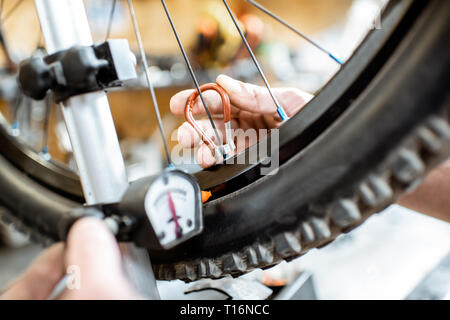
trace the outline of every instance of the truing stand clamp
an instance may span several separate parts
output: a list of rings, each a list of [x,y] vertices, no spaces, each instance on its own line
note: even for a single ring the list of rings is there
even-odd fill
[[[109,88],[121,86],[123,81],[137,78],[135,66],[136,62],[126,39],[112,39],[98,45],[86,46],[77,46],[43,57],[34,56],[22,62],[19,69],[18,82],[20,87],[25,95],[35,100],[43,100],[50,89],[54,92],[55,100],[58,103],[77,95],[103,90]]]

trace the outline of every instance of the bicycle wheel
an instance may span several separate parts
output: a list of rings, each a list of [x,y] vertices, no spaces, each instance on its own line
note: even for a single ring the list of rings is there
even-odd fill
[[[343,68],[306,108],[280,128],[280,169],[275,176],[261,176],[260,169],[265,164],[234,166],[223,165],[197,174],[203,189],[212,189],[216,197],[204,207],[205,229],[203,234],[170,251],[150,252],[158,279],[179,279],[191,281],[201,278],[217,278],[229,274],[236,276],[253,269],[269,267],[284,259],[288,260],[303,254],[312,248],[322,246],[363,222],[370,214],[378,212],[391,203],[403,192],[413,186],[434,166],[448,155],[450,143],[448,78],[450,49],[448,43],[450,4],[440,1],[390,1],[383,15],[381,29],[372,31]],[[0,200],[11,213],[2,217],[16,219],[31,235],[59,241],[59,226],[72,208],[79,204],[62,188],[51,187],[26,170],[46,172],[43,166],[29,167],[23,156],[19,156],[22,162],[11,156],[12,150],[3,147],[0,159]],[[11,139],[1,132],[2,143]],[[55,175],[59,182],[64,180],[64,175]]]

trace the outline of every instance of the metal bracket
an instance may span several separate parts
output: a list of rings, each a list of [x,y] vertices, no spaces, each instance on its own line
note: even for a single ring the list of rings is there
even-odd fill
[[[19,71],[18,82],[24,94],[35,100],[43,100],[47,94],[48,90],[52,90],[55,95],[55,99],[57,103],[61,102],[73,96],[101,90],[108,88],[121,86],[123,81],[138,78],[135,68],[136,62],[126,39],[112,39],[98,45],[86,46],[74,46],[68,49],[43,57],[34,56],[22,62]]]

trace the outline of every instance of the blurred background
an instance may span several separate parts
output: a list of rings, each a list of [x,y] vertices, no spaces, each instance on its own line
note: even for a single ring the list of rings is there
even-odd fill
[[[450,286],[450,225],[397,206],[393,206],[380,215],[374,216],[362,226],[349,234],[342,236],[324,249],[314,250],[298,260],[283,264],[265,272],[257,271],[242,277],[243,283],[264,284],[270,291],[254,287],[272,298],[297,299],[442,299],[448,294]],[[47,143],[48,148],[47,160],[56,162],[76,171],[69,140],[59,108],[53,106],[49,115],[47,142],[43,141],[47,132],[42,128],[47,116],[45,103],[22,100],[18,103],[15,76],[15,64],[32,55],[43,53],[43,40],[32,0],[15,1],[6,0],[2,9],[1,34],[8,50],[2,50],[0,84],[0,124],[14,130],[17,139],[39,153]],[[261,80],[220,0],[167,0],[168,5],[183,43],[201,83],[214,82],[217,75],[223,73],[244,81],[259,84]],[[273,86],[291,86],[313,93],[318,92],[339,69],[338,65],[316,49],[242,0],[229,1]],[[289,22],[346,62],[370,29],[381,27],[376,20],[388,0],[260,0],[259,2]],[[142,176],[159,172],[165,166],[162,148],[150,96],[146,88],[141,67],[138,79],[119,89],[112,90],[108,93],[116,127],[125,159],[130,180],[134,180]],[[159,0],[134,0],[135,7],[170,147],[176,144],[176,128],[185,120],[174,117],[169,110],[169,99],[178,91],[192,87],[192,83]],[[0,226],[0,289],[17,276],[42,249],[17,232],[14,225]],[[86,0],[85,4],[94,38],[99,43],[106,39],[113,0]],[[184,295],[196,285],[207,290],[213,283],[191,284],[175,282],[158,282],[162,297],[166,299],[224,299],[225,295],[210,290]],[[139,56],[126,1],[118,1],[113,16],[110,38],[128,38],[132,51]]]
[[[43,139],[47,139],[49,160],[64,164],[73,170],[77,170],[71,154],[71,146],[59,108],[53,107],[49,115],[48,130],[43,130],[47,114],[45,102],[35,102],[25,98],[18,102],[14,68],[11,64],[17,63],[34,54],[44,54],[44,45],[33,1],[29,0],[4,0],[4,20],[0,26],[10,59],[6,59],[4,49],[0,64],[4,66],[3,75],[0,79],[0,119],[2,124],[21,129],[14,132],[20,140],[38,152],[44,147]],[[217,75],[223,73],[246,82],[263,84],[221,0],[169,0],[167,2],[182,41],[188,53],[200,83],[214,82]],[[240,23],[272,86],[296,87],[312,93],[319,91],[339,69],[338,65],[327,56],[290,31],[243,0],[230,0],[230,4]],[[291,23],[344,61],[348,59],[369,30],[376,26],[377,18],[387,0],[299,0],[295,1],[285,0],[274,1],[264,0],[259,2]],[[109,91],[109,98],[114,119],[131,180],[160,171],[164,164],[161,141],[150,97],[141,67],[138,80],[127,83],[125,88]],[[159,0],[135,0],[134,4],[167,135],[172,149],[176,143],[176,128],[185,120],[173,116],[169,110],[169,100],[176,92],[193,86],[171,29]],[[107,37],[113,0],[85,0],[85,5],[95,42],[103,42]],[[134,53],[138,56],[138,49],[126,1],[118,0],[115,8],[110,31],[110,38],[127,38]]]

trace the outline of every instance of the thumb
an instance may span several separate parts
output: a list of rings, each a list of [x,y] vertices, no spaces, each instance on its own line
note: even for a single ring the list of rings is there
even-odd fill
[[[277,108],[267,88],[239,81],[225,75],[219,75],[216,80],[216,81],[228,94],[233,105],[238,108],[246,111],[264,114],[274,114],[277,112]],[[313,96],[299,89],[293,88],[278,88],[273,90],[274,94],[283,108],[290,117],[301,109]]]
[[[67,239],[66,262],[66,266],[74,270],[78,270],[80,283],[78,288],[72,292],[75,296],[80,296],[86,299],[93,298],[107,299],[117,297],[114,288],[120,288],[121,294],[132,290],[126,278],[123,271],[120,251],[117,243],[113,235],[109,230],[106,224],[96,218],[86,218],[75,223],[70,232]]]
[[[118,246],[114,237],[105,224],[100,220],[96,218],[87,218],[79,221],[73,226],[68,236],[67,242],[66,265],[76,265],[86,273],[91,273],[98,276],[103,277],[107,276],[113,272],[117,274],[121,272],[121,258]],[[109,271],[107,274],[105,270]]]

